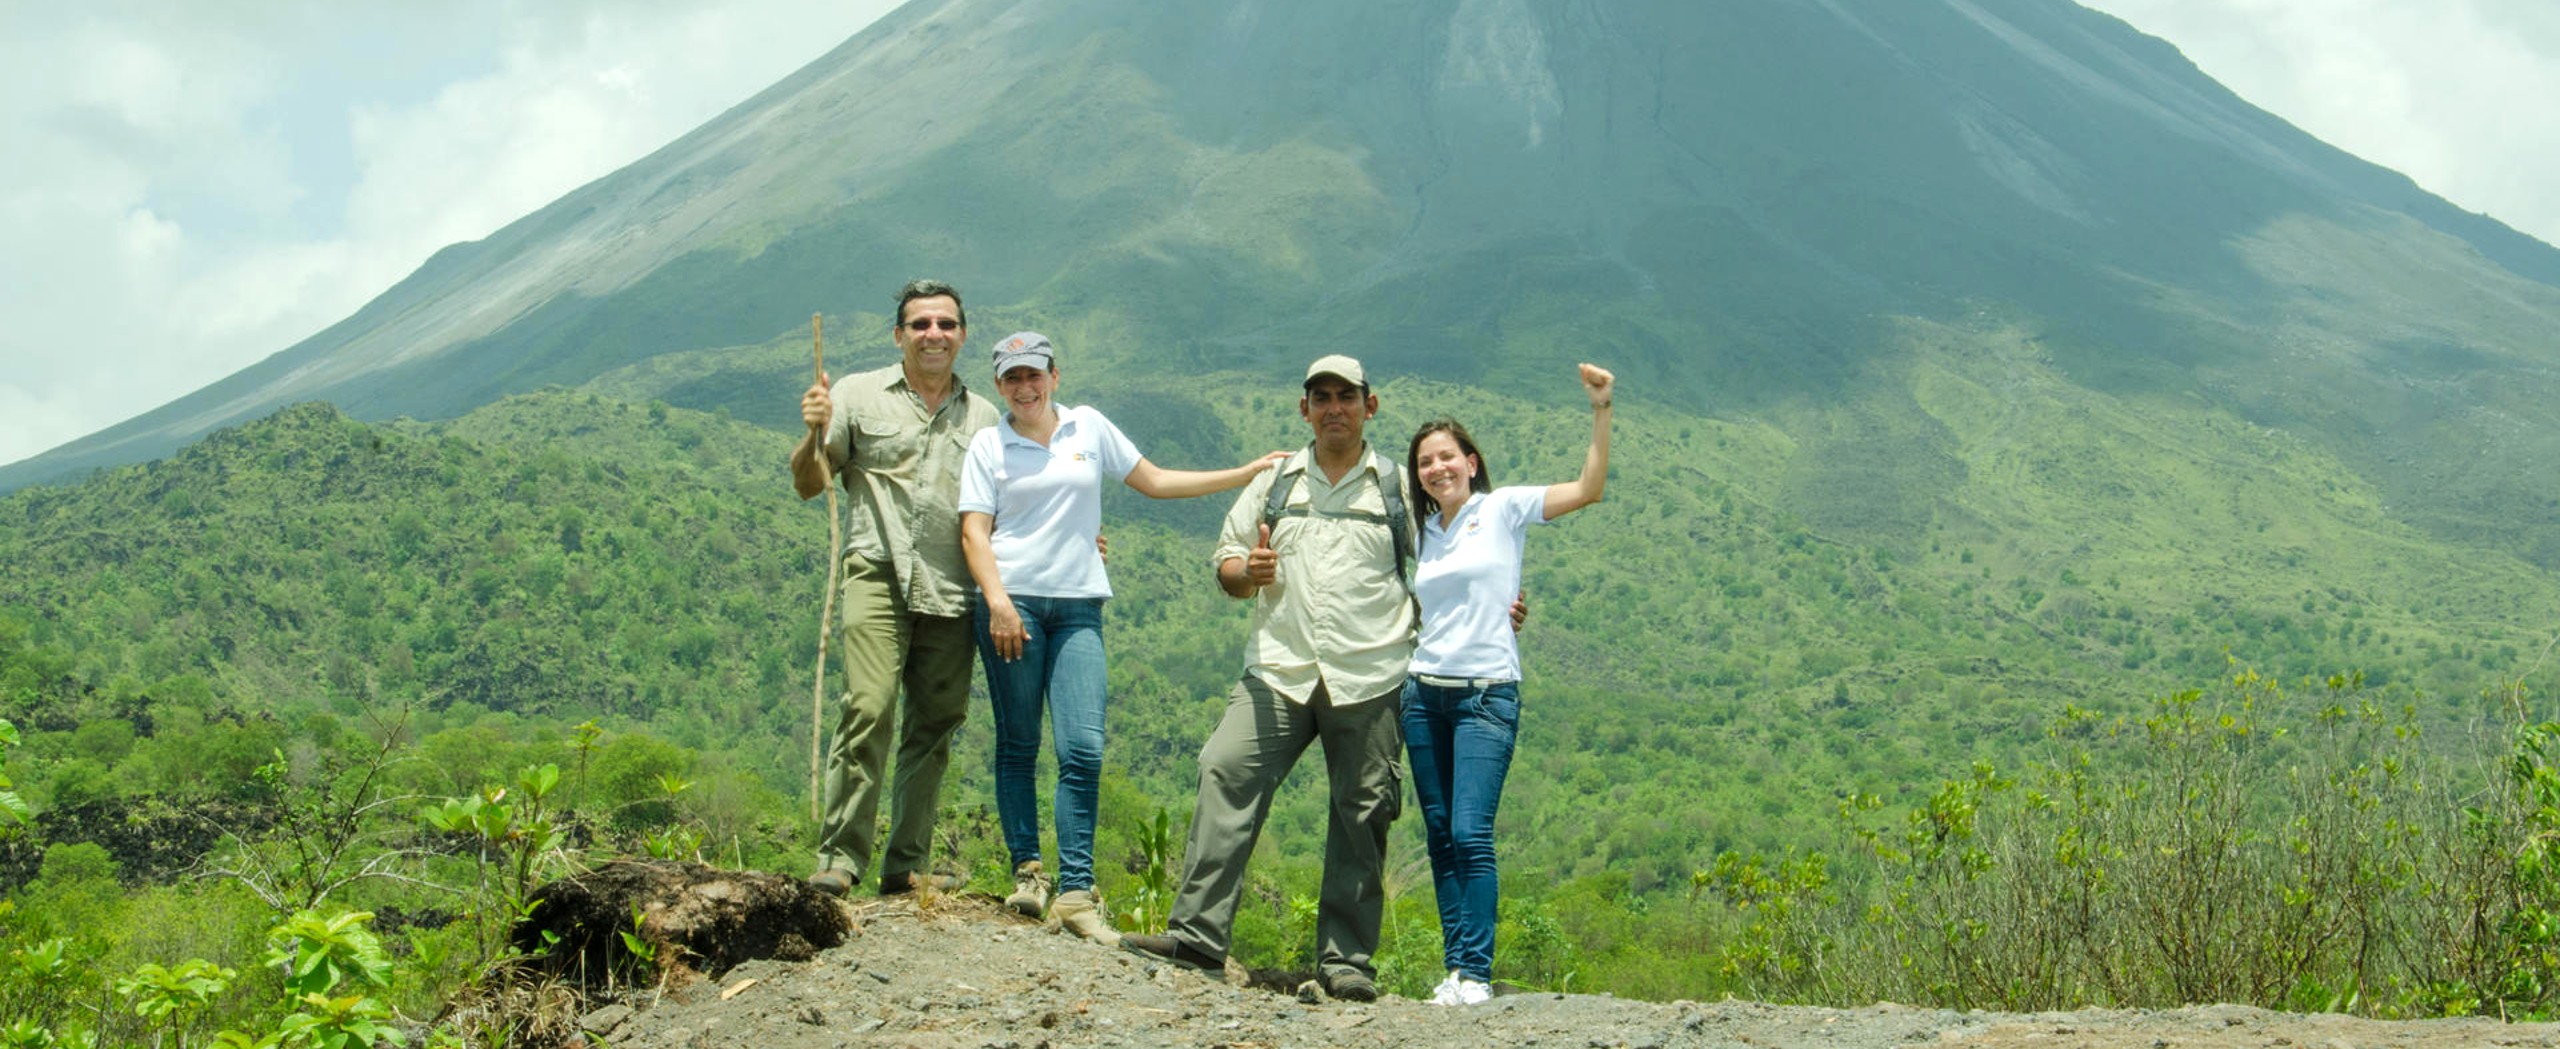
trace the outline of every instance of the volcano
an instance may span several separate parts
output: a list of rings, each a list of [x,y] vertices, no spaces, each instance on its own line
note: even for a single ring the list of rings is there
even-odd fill
[[[1876,499],[1926,502],[1969,438],[1948,429],[1873,424],[1926,409],[1910,382],[1915,357],[2023,338],[2033,366],[2116,404],[2189,404],[2306,442],[2377,487],[2398,518],[2441,537],[2560,565],[2560,382],[2560,252],[2323,143],[2232,95],[2162,42],[2068,0],[1423,0],[1388,5],[1355,0],[917,0],[702,128],[475,243],[452,246],[342,323],[179,401],[0,471],[0,486],[18,487],[162,454],[201,434],[299,400],[327,399],[358,418],[449,418],[509,394],[679,360],[669,397],[787,426],[791,381],[717,383],[718,349],[782,339],[815,309],[879,317],[888,289],[917,274],[955,280],[984,319],[1060,330],[1082,378],[1287,374],[1318,352],[1359,352],[1377,371],[1533,396],[1574,359],[1616,361],[1630,397],[1701,417],[1773,419],[1816,452],[1806,491],[1866,476],[1913,481]]]

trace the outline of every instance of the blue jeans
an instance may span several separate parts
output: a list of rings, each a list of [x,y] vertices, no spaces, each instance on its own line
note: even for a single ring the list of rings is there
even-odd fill
[[[982,597],[974,600],[972,619],[993,709],[994,743],[993,774],[999,821],[1013,866],[1042,858],[1035,778],[1043,705],[1047,707],[1057,757],[1058,779],[1054,800],[1058,853],[1057,884],[1058,891],[1090,890],[1093,883],[1092,857],[1105,736],[1106,666],[1100,598],[1056,598],[1016,595],[1012,598],[1027,635],[1020,657],[1009,662],[997,656],[990,633],[990,613]]]
[[[1433,686],[1409,676],[1401,696],[1401,712],[1417,800],[1422,811],[1444,941],[1444,965],[1476,980],[1489,982],[1498,913],[1498,882],[1493,832],[1500,797],[1516,741],[1519,707],[1517,682],[1498,682],[1482,688]]]

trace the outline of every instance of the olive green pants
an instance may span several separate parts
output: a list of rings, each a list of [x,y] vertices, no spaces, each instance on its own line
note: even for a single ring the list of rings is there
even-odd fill
[[[941,786],[949,763],[949,742],[965,719],[974,649],[968,617],[920,615],[908,612],[891,568],[850,553],[844,557],[838,600],[838,654],[847,679],[839,717],[827,751],[817,867],[844,869],[859,879],[867,870],[874,849],[882,781],[888,771],[893,727],[897,744],[894,777],[889,780],[890,825],[880,884],[928,867]]]

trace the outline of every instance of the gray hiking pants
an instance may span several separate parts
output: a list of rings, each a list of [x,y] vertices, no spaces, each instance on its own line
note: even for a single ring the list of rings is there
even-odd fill
[[[1248,675],[1232,689],[1228,707],[1200,754],[1200,784],[1185,855],[1183,876],[1172,907],[1168,931],[1181,942],[1214,958],[1227,955],[1248,862],[1278,787],[1311,741],[1322,741],[1330,789],[1330,810],[1316,933],[1319,965],[1328,974],[1349,970],[1374,977],[1372,958],[1380,939],[1384,900],[1383,867],[1390,826],[1402,810],[1401,729],[1396,688],[1351,704],[1336,704],[1322,685],[1305,705],[1291,701]]]

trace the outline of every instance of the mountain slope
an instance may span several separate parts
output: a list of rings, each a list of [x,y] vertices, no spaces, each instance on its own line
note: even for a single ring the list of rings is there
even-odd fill
[[[1896,349],[1898,317],[1962,326],[1985,309],[2033,329],[2072,383],[2130,400],[2189,399],[2316,444],[2385,494],[2391,514],[2442,537],[2558,564],[2556,455],[2560,253],[2324,145],[2229,94],[2160,42],[2063,0],[1758,0],[1728,4],[1499,0],[1190,4],[1161,0],[949,0],[914,3],[704,128],[475,244],[453,247],[345,323],[179,403],[0,472],[7,487],[159,454],[215,426],[317,396],[364,418],[453,416],[492,399],[674,352],[763,341],[815,308],[859,309],[909,274],[959,279],[982,315],[1074,329],[1079,374],[1279,374],[1315,353],[1350,347],[1382,370],[1543,397],[1537,377],[1584,356],[1619,364],[1632,395],[1710,418],[1796,412],[1854,398]],[[726,405],[744,415],[774,395],[740,392]]]

